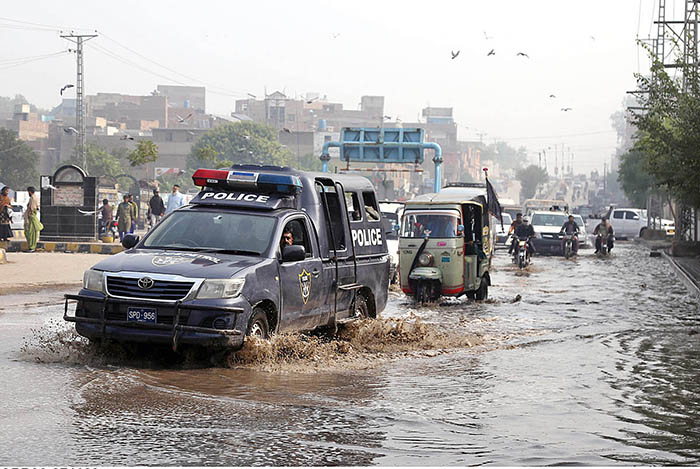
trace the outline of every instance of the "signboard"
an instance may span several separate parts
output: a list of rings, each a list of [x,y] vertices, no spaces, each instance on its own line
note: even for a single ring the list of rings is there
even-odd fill
[[[64,185],[58,187],[52,191],[53,196],[52,205],[57,206],[74,206],[76,207],[83,206],[84,190],[82,185]]]
[[[156,167],[154,171],[155,176],[156,178],[161,176],[170,174],[177,175],[180,173],[180,168],[158,167]]]
[[[342,129],[340,141],[340,159],[345,161],[375,163],[398,163],[419,164],[424,161],[423,149],[424,129],[418,128],[351,128],[347,127]]]

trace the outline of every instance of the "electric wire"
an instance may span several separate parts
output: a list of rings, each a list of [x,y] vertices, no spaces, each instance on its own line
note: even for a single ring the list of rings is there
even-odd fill
[[[56,53],[48,54],[41,56],[37,56],[33,58],[24,58],[26,59],[15,61],[17,62],[0,63],[0,70],[4,70],[12,68],[30,63],[48,59],[69,53],[69,51],[65,50]]]

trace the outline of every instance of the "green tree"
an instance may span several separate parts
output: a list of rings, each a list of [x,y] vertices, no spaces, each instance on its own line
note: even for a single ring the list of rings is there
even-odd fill
[[[124,172],[124,161],[113,153],[119,153],[115,151],[111,153],[106,151],[103,147],[93,143],[87,143],[85,147],[85,154],[88,168],[84,168],[90,176],[100,177],[105,176],[115,176]],[[83,161],[79,156],[77,146],[68,162],[81,167],[85,166]]]
[[[187,163],[190,170],[202,167],[222,168],[237,164],[261,164],[285,166],[291,164],[294,160],[292,153],[278,142],[277,131],[272,127],[250,121],[228,123],[215,128],[204,134],[193,147]]]
[[[38,170],[39,160],[39,156],[24,142],[19,139],[16,132],[8,129],[0,128],[0,181],[17,190],[22,190],[31,185],[38,186],[39,178]]]
[[[646,169],[645,164],[646,155],[637,150],[632,150],[620,156],[620,162],[618,172],[618,180],[625,194],[635,207],[646,207],[649,192],[656,184],[654,178],[650,175]]]
[[[150,140],[143,140],[138,142],[136,148],[128,154],[127,159],[132,167],[142,166],[145,164],[155,162],[158,157],[158,149],[155,143]]]
[[[322,162],[319,157],[319,155],[315,155],[311,153],[304,155],[299,159],[298,167],[297,169],[304,171],[313,171],[320,172],[322,168]]]
[[[521,199],[525,200],[533,197],[535,194],[539,185],[545,183],[548,178],[546,171],[536,165],[531,165],[517,172],[517,178],[521,184]]]
[[[694,66],[679,65],[681,73],[678,78],[672,78],[667,74],[663,64],[656,59],[652,66],[652,77],[637,75],[637,79],[641,89],[648,92],[638,98],[645,112],[634,112],[632,121],[639,131],[633,149],[641,153],[643,167],[653,178],[658,185],[665,186],[673,196],[690,205],[700,208],[700,192],[697,181],[700,180],[700,85],[698,71]]]

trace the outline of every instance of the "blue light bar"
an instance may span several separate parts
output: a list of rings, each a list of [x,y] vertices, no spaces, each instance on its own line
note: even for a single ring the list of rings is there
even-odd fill
[[[259,173],[257,177],[257,187],[263,190],[287,194],[296,194],[302,191],[302,182],[297,176],[285,174]]]

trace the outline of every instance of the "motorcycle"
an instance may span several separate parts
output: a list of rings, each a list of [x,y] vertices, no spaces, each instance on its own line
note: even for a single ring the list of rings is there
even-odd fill
[[[601,256],[605,256],[609,255],[613,247],[615,237],[613,235],[609,235],[605,243],[602,242],[602,236],[598,233],[596,241],[596,246],[600,246],[597,254]]]
[[[514,258],[517,263],[519,268],[522,269],[526,268],[530,262],[530,253],[528,247],[527,238],[518,238],[517,241]]]
[[[575,235],[562,234],[562,237],[564,245],[563,250],[564,258],[569,259],[574,253],[573,244],[576,240]]]

